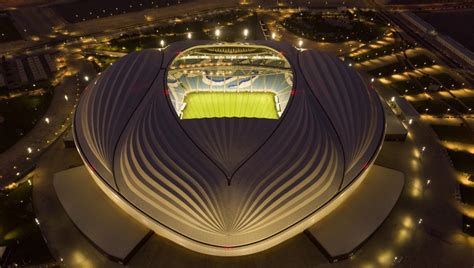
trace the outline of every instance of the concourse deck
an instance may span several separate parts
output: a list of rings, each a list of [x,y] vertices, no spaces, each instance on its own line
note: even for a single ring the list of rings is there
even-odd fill
[[[323,252],[330,261],[337,261],[341,259],[349,257],[375,232],[388,216],[397,201],[404,186],[404,173],[377,165],[373,165],[367,176],[358,188],[337,208],[330,214],[305,231],[308,236]]]
[[[122,263],[126,263],[137,249],[144,243],[151,233],[144,225],[138,222],[117,206],[103,193],[90,176],[84,165],[59,172],[54,175],[54,186],[59,200],[70,218],[78,229],[98,249],[111,259]]]

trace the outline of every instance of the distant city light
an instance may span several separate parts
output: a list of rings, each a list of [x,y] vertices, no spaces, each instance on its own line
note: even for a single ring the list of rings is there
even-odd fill
[[[89,81],[89,77],[87,75],[83,77],[85,78],[84,79],[86,82]]]
[[[301,40],[298,41],[298,46],[301,48],[303,45],[303,41]]]
[[[45,121],[48,125],[50,123],[50,119],[47,117],[46,116]]]
[[[244,29],[243,34],[245,38],[247,37],[249,32],[248,29]]]
[[[391,102],[394,102],[395,101],[395,97],[393,95],[391,98]]]
[[[410,126],[413,122],[413,119],[409,119],[408,123]]]
[[[164,40],[160,40],[160,46],[163,47],[164,47],[165,43]]]
[[[215,32],[215,36],[218,37],[219,37],[221,33],[220,29],[216,29]]]
[[[28,147],[27,150],[30,155],[32,152],[32,148],[30,147]]]
[[[373,78],[371,78],[371,82],[374,82],[376,80]]]
[[[64,98],[67,102],[68,100],[68,96],[66,95],[64,95]]]
[[[276,38],[276,33],[273,32],[271,35],[271,38],[274,39]]]
[[[187,38],[190,39],[192,38],[192,33],[190,32],[188,33],[187,34]]]

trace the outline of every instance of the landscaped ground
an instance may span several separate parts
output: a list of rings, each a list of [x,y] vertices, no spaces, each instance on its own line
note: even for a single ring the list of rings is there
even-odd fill
[[[160,1],[162,0],[148,1],[122,0],[103,0],[99,1],[95,0],[83,0],[79,1],[63,1],[58,4],[51,6],[55,11],[63,16],[68,22],[74,23],[92,19],[97,19],[97,17],[104,17],[138,11],[151,8],[161,8],[172,5],[188,2],[190,0],[172,0]]]
[[[11,20],[8,16],[1,16],[1,12],[0,15],[0,43],[4,42],[8,42],[22,39],[21,35],[19,34]]]
[[[6,190],[0,191],[0,246],[7,246],[9,250],[7,253],[5,267],[15,267],[14,262],[21,267],[28,266],[36,266],[42,264],[54,262],[54,261],[43,239],[35,218],[31,196],[32,192],[32,187],[27,179],[12,190]]]
[[[470,174],[474,174],[474,155],[469,153],[460,151],[448,150],[448,153],[451,159],[456,170]]]
[[[279,117],[276,109],[274,97],[276,94],[268,92],[191,92],[186,95],[184,101],[187,105],[183,111],[183,119],[216,118],[228,117],[253,118],[278,119]]]
[[[357,62],[361,62],[377,58],[384,56],[393,54],[414,47],[404,42],[402,43],[398,44],[390,44],[378,47],[378,48],[371,49],[365,53],[362,53],[352,57],[348,56],[351,60]]]
[[[470,133],[469,129],[465,127],[461,126],[447,125],[434,125],[430,125],[438,136],[440,140],[447,141],[463,143],[470,144],[474,144],[474,138]]]
[[[166,45],[171,43],[188,39],[188,32],[194,40],[201,40],[216,39],[214,32],[219,27],[221,34],[218,40],[232,42],[239,40],[243,40],[243,32],[245,28],[249,30],[247,39],[262,39],[257,34],[261,32],[258,25],[257,16],[242,10],[233,10],[231,11],[226,11],[202,17],[198,21],[182,22],[174,24],[163,25],[154,29],[138,34],[123,35],[122,37],[114,39],[107,43],[94,45],[95,49],[110,51],[129,52],[150,48],[161,48],[161,40]]]
[[[423,101],[419,101],[411,102],[412,106],[421,114],[427,114],[439,116],[447,115],[451,115],[454,114],[452,109],[449,108],[446,104],[441,101],[437,100],[421,100]]]
[[[380,23],[374,13],[369,11],[365,12],[357,11],[353,13],[349,11],[335,12],[322,12],[305,11],[296,13],[290,17],[285,19],[281,24],[288,30],[296,34],[312,40],[328,42],[341,42],[357,40],[363,42],[371,41],[385,32],[386,27]]]
[[[0,122],[0,153],[4,151],[15,143],[30,130],[31,130],[46,111],[52,98],[53,92],[50,90],[43,95],[31,96],[22,96],[0,101],[0,115],[2,120]]]

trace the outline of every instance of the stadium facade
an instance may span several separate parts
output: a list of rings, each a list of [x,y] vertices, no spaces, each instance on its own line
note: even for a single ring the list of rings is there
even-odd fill
[[[229,256],[250,254],[270,248],[302,232],[336,208],[363,180],[378,153],[383,141],[385,125],[384,113],[377,94],[365,84],[356,72],[335,56],[312,50],[299,50],[286,43],[267,41],[256,41],[252,43],[217,43],[206,41],[186,41],[172,44],[163,50],[146,50],[129,54],[115,63],[95,79],[83,93],[74,118],[74,137],[79,152],[95,181],[110,198],[133,217],[161,235],[187,248],[206,254]]]

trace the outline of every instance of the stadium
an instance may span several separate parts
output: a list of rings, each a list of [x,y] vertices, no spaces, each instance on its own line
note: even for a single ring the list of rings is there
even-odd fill
[[[162,50],[145,50],[127,55],[108,68],[89,85],[81,97],[73,122],[75,143],[82,158],[98,186],[123,210],[158,234],[186,248],[206,254],[222,256],[236,256],[250,254],[270,248],[304,231],[333,211],[363,182],[384,141],[385,117],[378,95],[366,85],[356,72],[335,56],[318,51],[297,49],[286,43],[270,41],[257,41],[250,43],[217,43],[209,41],[186,41],[172,44]]]

